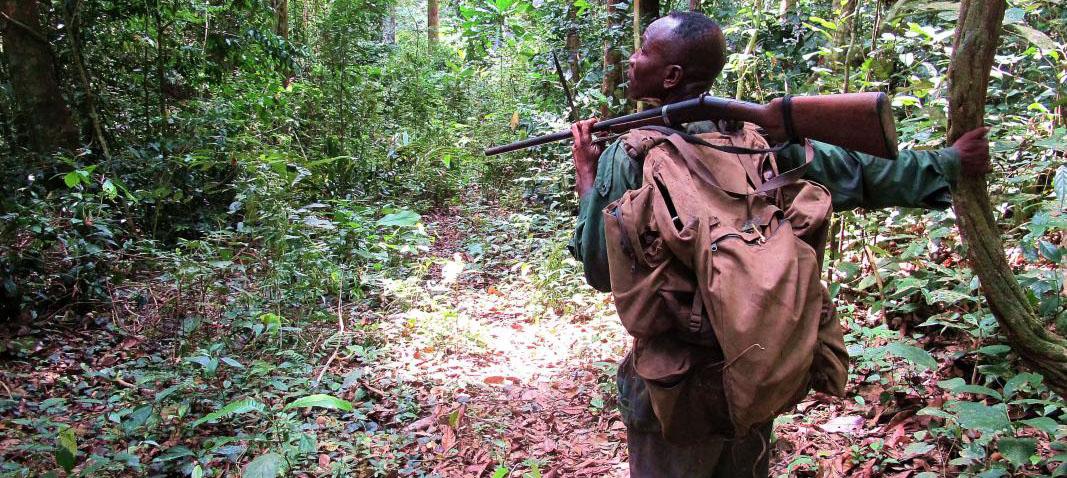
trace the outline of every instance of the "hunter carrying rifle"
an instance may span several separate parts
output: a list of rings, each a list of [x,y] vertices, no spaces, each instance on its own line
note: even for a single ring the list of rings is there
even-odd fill
[[[768,146],[790,140],[776,127],[759,131],[751,124],[701,121],[665,128],[633,129],[605,148],[591,138],[596,119],[577,122],[571,127],[580,209],[570,251],[583,263],[588,283],[600,291],[613,291],[620,318],[636,342],[618,370],[619,407],[626,427],[632,477],[767,477],[773,417],[793,407],[810,389],[842,396],[847,378],[847,360],[841,331],[819,275],[830,209],[913,207],[940,209],[950,206],[950,194],[957,174],[980,175],[991,171],[985,127],[968,132],[950,148],[933,151],[903,151],[893,161],[814,141],[789,145],[777,151]],[[725,40],[718,24],[700,13],[673,13],[652,23],[643,35],[642,47],[629,58],[627,97],[657,105],[698,98],[708,90],[726,62]],[[835,134],[851,131],[855,124],[816,124]],[[796,178],[779,174],[794,169]]]

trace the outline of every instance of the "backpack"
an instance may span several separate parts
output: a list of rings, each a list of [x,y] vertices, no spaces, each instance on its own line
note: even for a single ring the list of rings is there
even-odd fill
[[[751,123],[733,131],[690,135],[665,128],[651,127],[632,130],[620,139],[631,159],[642,162],[643,184],[607,206],[603,211],[612,292],[621,321],[634,340],[631,368],[646,382],[652,406],[667,441],[682,445],[713,436],[740,437],[795,405],[811,388],[842,397],[847,376],[847,354],[826,288],[820,282],[822,256],[831,209],[830,195],[824,186],[800,179],[814,152],[807,143],[807,161],[801,167],[779,174],[773,151]]]

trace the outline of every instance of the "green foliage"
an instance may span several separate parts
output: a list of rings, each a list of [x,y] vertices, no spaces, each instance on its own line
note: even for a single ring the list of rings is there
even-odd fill
[[[517,277],[535,291],[528,304],[532,318],[579,316],[603,300],[582,295],[582,274],[566,248],[575,204],[569,149],[563,144],[492,158],[482,157],[483,147],[567,128],[569,108],[550,56],[557,51],[580,117],[625,109],[625,99],[602,93],[604,42],[617,45],[624,59],[633,46],[628,2],[610,29],[603,1],[463,0],[443,6],[441,43],[427,45],[422,3],[289,0],[288,37],[278,28],[275,2],[265,0],[82,2],[77,32],[67,17],[73,2],[42,2],[65,96],[79,122],[84,148],[41,158],[23,150],[6,61],[0,63],[0,164],[8,173],[0,183],[0,312],[14,332],[0,337],[0,356],[14,366],[62,364],[64,372],[46,387],[2,380],[14,388],[0,404],[6,430],[19,440],[0,455],[0,477],[58,473],[85,476],[219,476],[226,471],[262,476],[319,472],[317,454],[337,451],[328,471],[332,476],[420,476],[422,455],[401,453],[425,445],[403,427],[426,412],[411,384],[378,385],[371,366],[392,357],[381,323],[396,316],[414,344],[451,351],[482,351],[495,339],[479,327],[457,328],[464,311],[447,301],[456,286],[424,287],[435,267],[459,266],[458,277]],[[827,254],[827,278],[848,331],[855,404],[919,408],[899,397],[922,397],[924,425],[899,461],[939,454],[938,472],[964,476],[1067,475],[1063,404],[1034,373],[1017,373],[1018,359],[981,296],[980,284],[967,266],[951,212],[903,210],[839,212],[838,246]],[[893,95],[903,147],[929,149],[944,147],[946,84],[956,5],[949,2],[861,2],[856,16],[840,12],[843,2],[802,1],[782,17],[771,2],[703,2],[735,48],[712,93],[760,101],[784,94],[882,90]],[[987,104],[996,168],[990,184],[1012,267],[1048,328],[1067,334],[1067,304],[1063,303],[1067,132],[1063,125],[1064,5],[1048,0],[1011,0]],[[460,241],[461,260],[431,257],[430,220],[441,214],[474,216]],[[598,364],[598,389],[589,402],[589,413],[612,414],[613,364]],[[540,476],[545,463],[500,460],[492,476]],[[849,446],[850,460],[884,463],[885,445],[880,441]],[[818,469],[823,457],[799,455],[783,465],[789,474]],[[139,356],[109,355],[134,338],[154,344]],[[78,81],[72,39],[79,39],[91,91]],[[109,157],[91,132],[93,108],[110,147]],[[72,331],[94,335],[90,341],[56,345]],[[332,352],[347,370],[341,378],[325,365]],[[383,34],[389,16],[399,22],[394,40]],[[568,33],[579,39],[575,51],[566,51]],[[931,392],[947,396],[945,403],[928,403]]]
[[[76,436],[73,429],[68,427],[60,431],[56,439],[56,445],[55,458],[57,463],[69,474],[76,464],[77,448]]]
[[[259,456],[252,460],[244,469],[243,478],[275,478],[285,470],[286,466],[285,458],[279,454],[271,452]]]

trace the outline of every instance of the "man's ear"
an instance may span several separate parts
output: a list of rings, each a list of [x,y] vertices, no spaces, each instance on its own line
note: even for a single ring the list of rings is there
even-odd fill
[[[671,89],[681,84],[685,76],[683,68],[679,65],[672,65],[666,65],[664,72],[663,85],[663,89]]]

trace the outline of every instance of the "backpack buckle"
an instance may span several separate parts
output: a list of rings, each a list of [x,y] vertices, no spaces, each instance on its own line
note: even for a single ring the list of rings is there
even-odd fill
[[[754,233],[758,237],[757,242],[762,245],[766,242],[766,238],[761,232],[755,221],[758,219],[749,219],[741,226],[741,231],[747,233]]]

